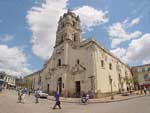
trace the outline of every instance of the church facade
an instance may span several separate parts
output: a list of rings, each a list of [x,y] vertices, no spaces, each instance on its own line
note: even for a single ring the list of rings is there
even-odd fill
[[[126,90],[128,86],[133,86],[126,79],[132,79],[132,75],[129,67],[96,42],[94,39],[82,40],[82,34],[80,26],[80,21],[79,16],[77,16],[72,12],[69,11],[63,15],[58,22],[58,26],[56,34],[56,40],[53,53],[49,60],[45,64],[42,70],[39,71],[25,77],[29,80],[28,88],[33,89],[40,88],[50,93],[54,93],[52,92],[57,91],[63,96],[74,96],[78,97],[83,93],[94,93],[95,96],[100,97],[105,95],[109,95],[112,92],[119,92],[122,90]]]

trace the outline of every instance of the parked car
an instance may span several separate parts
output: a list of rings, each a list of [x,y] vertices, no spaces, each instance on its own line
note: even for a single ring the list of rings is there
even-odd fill
[[[39,97],[42,98],[47,98],[48,96],[49,95],[45,92],[41,90],[39,92]]]
[[[122,91],[121,94],[123,96],[129,96],[129,95],[128,91]]]

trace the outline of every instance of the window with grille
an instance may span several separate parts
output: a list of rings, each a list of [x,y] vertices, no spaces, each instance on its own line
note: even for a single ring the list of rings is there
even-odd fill
[[[113,64],[109,63],[109,69],[112,70],[112,65]]]

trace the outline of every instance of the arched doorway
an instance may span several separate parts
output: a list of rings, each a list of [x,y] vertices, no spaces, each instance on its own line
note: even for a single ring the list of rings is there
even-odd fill
[[[76,93],[76,97],[80,97],[81,93],[81,88],[80,81],[75,81],[75,87]]]
[[[61,96],[62,88],[62,78],[60,78],[62,77],[58,78],[57,83],[57,93],[58,91]]]

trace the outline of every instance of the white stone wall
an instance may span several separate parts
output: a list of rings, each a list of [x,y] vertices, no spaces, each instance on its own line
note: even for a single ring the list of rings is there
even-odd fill
[[[81,91],[88,92],[86,91],[90,90],[90,84],[91,84],[89,79],[88,77],[93,74],[92,73],[91,63],[92,65],[91,51],[89,51],[85,48],[82,48],[72,49],[72,47],[69,47],[69,49],[68,54],[69,52],[68,59],[68,64],[70,69],[74,68],[72,67],[77,67],[78,63],[77,65],[77,60],[79,60],[80,64],[79,62],[79,67],[78,67],[81,72],[77,73],[74,75],[73,76],[70,72],[70,75],[68,75],[71,80],[68,79],[69,87],[67,88],[71,89],[72,92],[75,92],[75,81],[80,81],[81,83]],[[80,67],[81,64],[84,68],[85,67],[86,70],[83,70],[82,67]]]
[[[108,53],[101,48],[97,47],[95,53],[96,66],[97,74],[96,72],[97,76],[97,88],[98,92],[105,93],[110,92],[111,90],[111,86],[109,81],[109,77],[110,75],[112,79],[112,83],[113,91],[114,91],[118,92],[119,90],[119,73],[123,79],[124,78],[126,77],[124,76],[128,76],[128,78],[131,78],[132,76],[130,70],[126,65],[122,63],[117,59],[108,54]],[[127,84],[126,86],[125,80],[123,84],[123,89],[126,90],[127,88]],[[110,71],[109,67],[109,63],[113,64],[112,65],[112,69]],[[104,62],[104,67],[101,66],[101,60],[105,61]],[[120,71],[117,70],[117,65],[119,65],[120,69]]]

